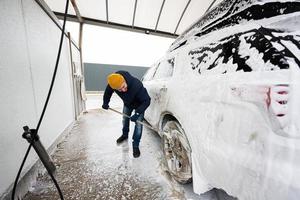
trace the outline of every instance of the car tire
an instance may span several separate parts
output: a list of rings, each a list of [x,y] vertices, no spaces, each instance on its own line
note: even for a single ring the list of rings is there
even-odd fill
[[[191,153],[191,149],[183,130],[180,125],[177,121],[168,121],[163,127],[162,131],[163,133],[162,138],[162,142],[163,150],[165,161],[168,171],[173,178],[178,182],[183,184],[188,183],[192,181],[192,172]]]

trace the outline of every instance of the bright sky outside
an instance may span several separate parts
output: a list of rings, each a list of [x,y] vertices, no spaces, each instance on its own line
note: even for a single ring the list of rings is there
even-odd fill
[[[174,39],[126,31],[90,25],[84,25],[83,40],[83,62],[92,63],[113,64],[124,65],[141,66],[148,67],[162,57],[168,49]],[[66,28],[67,30],[71,32],[72,38],[76,41],[78,41],[78,23],[68,22]]]

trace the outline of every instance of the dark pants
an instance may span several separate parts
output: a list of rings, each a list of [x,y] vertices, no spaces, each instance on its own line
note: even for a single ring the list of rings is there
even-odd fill
[[[143,127],[142,124],[136,122],[135,125],[134,131],[132,139],[133,139],[133,148],[139,147],[140,140],[142,135],[142,131]],[[124,116],[123,117],[123,122],[122,120],[123,126],[123,130],[122,128],[123,134],[124,136],[128,137],[129,129],[129,125],[130,119]],[[133,109],[129,108],[124,105],[123,109],[123,113],[129,116],[131,116]],[[142,112],[137,120],[139,121],[143,121],[144,116],[144,112],[143,114]]]

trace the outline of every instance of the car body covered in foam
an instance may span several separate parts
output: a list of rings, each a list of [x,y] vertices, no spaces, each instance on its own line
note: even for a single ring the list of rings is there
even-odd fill
[[[185,182],[192,177],[194,192],[201,194],[212,188],[221,188],[231,195],[243,199],[252,200],[281,199],[300,199],[300,36],[300,1],[240,0],[225,0],[214,8],[176,39],[164,56],[150,68],[143,78],[143,83],[147,89],[152,99],[150,107],[146,111],[145,118],[151,125],[156,127],[160,130],[160,134],[165,140],[164,150],[168,166],[172,173],[180,181]],[[190,163],[192,169],[181,171],[183,167],[189,168],[185,161]],[[177,148],[186,150],[183,157]],[[169,120],[177,124],[168,124]],[[176,129],[176,133],[169,130]],[[164,128],[167,123],[168,127]]]

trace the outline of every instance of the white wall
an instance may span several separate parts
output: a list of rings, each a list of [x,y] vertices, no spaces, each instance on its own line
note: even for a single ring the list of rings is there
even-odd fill
[[[60,30],[39,6],[34,0],[1,0],[0,5],[0,107],[0,195],[7,190],[14,180],[28,145],[28,143],[21,136],[23,132],[22,126],[27,125],[31,128],[36,128],[46,98],[55,64],[60,38]],[[63,131],[74,119],[74,114],[69,50],[69,46],[66,36],[62,52],[56,79],[53,90],[45,116],[40,128],[39,134],[42,142],[47,149]],[[23,174],[32,166],[37,159],[36,153],[32,150],[24,168]]]

